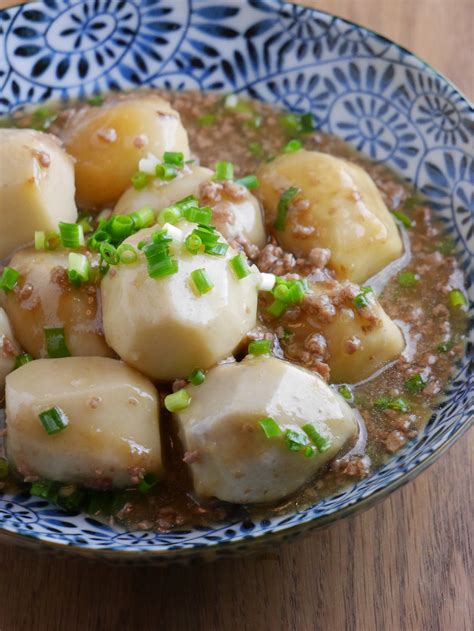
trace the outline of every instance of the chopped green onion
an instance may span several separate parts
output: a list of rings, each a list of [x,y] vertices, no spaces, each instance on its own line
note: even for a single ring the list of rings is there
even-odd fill
[[[411,196],[406,199],[403,203],[403,207],[408,210],[411,210],[420,205],[423,204],[423,200],[415,196]]]
[[[212,217],[212,209],[209,207],[191,207],[184,209],[183,214],[185,219],[190,222],[206,225],[210,224]]]
[[[17,369],[32,361],[33,361],[33,357],[28,353],[22,353],[18,355],[17,355],[15,359],[14,369]]]
[[[436,248],[436,249],[444,255],[449,255],[453,253],[456,248],[456,244],[455,243],[452,239],[446,238],[437,243]]]
[[[184,164],[184,154],[181,152],[164,152],[163,157],[163,161],[165,164],[174,166],[179,168],[183,168]]]
[[[298,452],[296,451],[301,451],[303,447],[309,446],[309,441],[308,437],[306,433],[300,430],[291,429],[287,429],[285,433],[284,440],[286,446],[288,450]]]
[[[461,290],[457,289],[452,289],[449,293],[449,303],[452,308],[462,307],[468,305],[467,300],[464,294]]]
[[[80,286],[82,282],[88,282],[90,275],[90,263],[88,258],[83,254],[72,252],[70,252],[68,256],[68,276],[71,283],[77,286]]]
[[[36,250],[44,250],[45,248],[46,243],[45,236],[45,232],[43,231],[35,231],[34,236],[34,245]]]
[[[302,148],[302,145],[301,141],[296,139],[292,139],[283,147],[282,152],[285,153],[291,153],[296,151]]]
[[[252,190],[259,187],[260,184],[259,181],[255,175],[249,175],[243,177],[236,180],[235,179],[235,183],[246,187],[247,189]]]
[[[327,437],[323,436],[317,429],[315,425],[311,423],[307,423],[302,428],[307,435],[311,441],[316,447],[320,453],[323,453],[329,449],[331,445],[331,440]]]
[[[134,173],[131,179],[131,182],[135,190],[141,190],[146,187],[150,180],[151,176],[144,172],[138,171]]]
[[[217,256],[224,256],[226,253],[229,247],[229,245],[225,243],[218,243],[214,244],[210,244],[206,245],[205,246],[204,250],[206,254]]]
[[[200,249],[202,245],[202,240],[198,235],[191,233],[186,238],[184,244],[186,249],[192,254],[196,254]]]
[[[395,217],[399,221],[407,228],[413,227],[412,226],[412,221],[406,214],[401,211],[396,210],[392,210],[392,213]]]
[[[101,105],[104,101],[105,97],[101,94],[97,94],[90,97],[87,101],[87,103],[92,106],[97,106]]]
[[[290,134],[297,133],[295,134],[307,133],[313,131],[315,127],[312,113],[299,114],[291,113],[280,115],[280,124]]]
[[[314,446],[310,445],[310,446],[305,447],[304,452],[305,457],[312,457],[316,453],[316,449]]]
[[[51,436],[65,430],[69,423],[69,419],[61,408],[56,406],[52,408],[40,413],[39,418],[46,432]]]
[[[315,127],[313,114],[309,112],[305,113],[300,116],[300,123],[301,131],[304,133],[308,133],[312,131],[314,131]]]
[[[266,417],[259,420],[258,422],[266,437],[269,439],[275,438],[281,436],[282,432],[281,428],[279,426],[275,420],[271,417]]]
[[[454,346],[454,342],[453,340],[449,340],[446,342],[442,343],[437,346],[437,351],[442,353],[449,352]]]
[[[190,395],[186,389],[181,389],[176,392],[168,395],[164,398],[164,404],[166,408],[169,412],[176,412],[182,410],[186,408],[190,405],[191,399]]]
[[[78,219],[77,223],[83,228],[84,235],[86,233],[92,232],[93,230],[92,220],[92,216],[87,214],[82,214]]]
[[[188,378],[188,382],[196,386],[197,386],[203,383],[205,379],[205,373],[202,369],[198,368],[195,368],[191,373]]]
[[[154,212],[150,206],[145,206],[138,210],[133,212],[129,215],[132,219],[134,223],[136,230],[139,230],[146,227],[153,225],[155,218]]]
[[[234,176],[234,167],[232,163],[227,161],[218,161],[215,165],[215,179],[219,181],[226,180],[232,180]]]
[[[4,457],[0,458],[0,480],[3,480],[7,478],[9,471],[9,466],[8,462]]]
[[[168,181],[177,178],[177,171],[175,166],[167,164],[157,164],[155,168],[155,173],[156,177]]]
[[[353,400],[353,395],[351,389],[345,384],[342,385],[338,387],[338,389],[339,394],[345,399],[349,401]]]
[[[81,225],[61,222],[59,224],[59,231],[62,244],[65,248],[78,248],[84,246],[85,242],[83,229]]]
[[[161,231],[153,234],[153,243],[144,246],[143,251],[147,259],[148,273],[151,278],[160,278],[178,273],[178,262],[170,257],[168,243],[172,240]]]
[[[253,340],[249,343],[248,348],[248,353],[252,355],[257,356],[268,354],[271,352],[272,344],[271,340],[265,339],[258,340]]]
[[[48,357],[51,358],[56,358],[69,357],[70,353],[66,344],[64,328],[60,327],[54,328],[44,328]]]
[[[155,474],[151,473],[147,473],[140,481],[137,488],[142,493],[147,493],[158,483],[158,478]]]
[[[78,511],[82,508],[87,495],[85,490],[81,488],[77,488],[73,485],[67,485],[59,488],[57,496],[53,501],[55,501],[65,510],[72,513]],[[64,493],[70,491],[66,494]]]
[[[230,94],[225,97],[224,102],[224,108],[228,110],[232,110],[233,112],[244,113],[252,111],[251,104],[245,101],[240,100],[236,94]]]
[[[282,193],[278,203],[277,210],[277,216],[274,225],[275,229],[279,230],[283,230],[285,226],[287,210],[288,210],[288,205],[291,199],[299,192],[298,188],[292,186]]]
[[[119,258],[117,253],[117,249],[110,243],[105,242],[100,244],[99,253],[100,251],[101,259],[109,265],[117,265],[119,262]]]
[[[419,373],[416,373],[409,378],[405,382],[405,389],[411,393],[415,394],[420,392],[426,387],[427,383]]]
[[[361,309],[368,306],[370,301],[370,295],[373,294],[373,289],[369,286],[360,286],[360,293],[354,297],[353,302],[357,309]]]
[[[374,401],[374,405],[376,409],[383,410],[388,409],[404,413],[409,411],[409,406],[407,402],[401,397],[397,398],[391,398],[387,396],[383,396]]]
[[[39,107],[33,112],[30,127],[35,130],[44,131],[48,130],[51,125],[57,118],[58,114],[48,107],[46,106]]]
[[[279,317],[280,316],[285,312],[287,308],[287,304],[286,303],[279,300],[276,300],[272,302],[272,303],[267,309],[268,313],[269,313],[275,317]]]
[[[249,151],[253,157],[262,157],[264,153],[263,146],[259,143],[253,142],[249,144]]]
[[[207,226],[203,225],[199,225],[198,228],[194,229],[192,234],[194,234],[200,237],[203,244],[206,245],[213,245],[218,242],[219,235],[214,227],[209,225]]]
[[[17,283],[19,276],[20,278],[20,273],[16,270],[10,267],[5,267],[0,278],[0,289],[2,289],[6,292],[12,291]]]
[[[230,264],[235,275],[239,280],[249,276],[250,272],[250,269],[247,262],[246,258],[241,251],[239,254],[230,259]]]
[[[245,124],[249,127],[254,129],[258,129],[262,126],[263,120],[262,116],[257,115],[245,120]]]
[[[125,239],[133,233],[135,229],[135,224],[133,218],[128,215],[117,215],[112,217],[108,226],[108,230],[114,240],[118,240],[120,241]]]
[[[111,235],[103,229],[98,229],[88,240],[88,246],[92,249],[96,250],[100,250],[101,245],[105,243],[109,243],[111,240]]]
[[[138,259],[138,253],[136,249],[130,244],[122,243],[117,249],[117,255],[120,263],[125,264],[131,264],[135,263]]]
[[[408,288],[414,287],[417,283],[417,277],[415,273],[411,272],[401,272],[398,276],[397,282],[401,287]]]
[[[59,483],[47,480],[38,480],[31,485],[29,492],[31,496],[39,497],[50,500],[54,502],[57,498],[58,484]]]
[[[198,293],[202,295],[211,291],[214,286],[207,273],[204,268],[200,268],[195,270],[191,272],[191,277],[195,287]]]
[[[189,208],[194,208],[199,206],[198,200],[194,195],[190,195],[176,202],[175,206],[179,208],[182,212],[183,211]]]
[[[196,119],[197,121],[200,125],[210,125],[215,123],[217,119],[217,118],[216,114],[210,113],[201,116]]]
[[[176,206],[170,206],[161,210],[158,215],[158,221],[162,226],[166,223],[175,224],[181,219],[182,213],[180,209]]]

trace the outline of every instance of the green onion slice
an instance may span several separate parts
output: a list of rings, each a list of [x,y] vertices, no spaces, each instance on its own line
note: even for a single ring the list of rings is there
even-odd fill
[[[415,394],[420,392],[426,387],[427,383],[422,376],[418,372],[406,380],[404,384],[407,391],[411,393]]]
[[[147,493],[158,483],[158,478],[155,474],[151,473],[147,473],[139,483],[137,489],[142,493]]]
[[[236,180],[235,179],[235,183],[246,187],[247,189],[252,190],[259,187],[260,184],[259,181],[255,175],[248,175],[243,177]]]
[[[392,213],[398,221],[402,223],[406,228],[411,228],[413,224],[412,220],[404,213],[402,211],[396,210],[392,210]]]
[[[283,432],[275,420],[271,417],[266,417],[259,420],[258,422],[266,437],[269,439],[275,438],[281,436]]]
[[[138,171],[134,173],[131,179],[131,182],[135,190],[141,190],[146,187],[150,180],[151,176],[144,172]]]
[[[183,211],[184,218],[190,222],[206,225],[210,224],[212,217],[212,209],[209,207],[186,207]]]
[[[459,289],[452,289],[449,293],[449,301],[451,308],[455,308],[467,306],[467,300],[463,292]]]
[[[291,153],[296,151],[302,148],[303,145],[302,145],[301,141],[296,139],[291,139],[282,149],[283,153]]]
[[[246,258],[242,252],[230,259],[230,264],[234,273],[236,277],[240,280],[250,275],[250,269],[247,262]]]
[[[43,231],[35,231],[34,236],[34,242],[35,250],[45,250],[46,244],[46,239],[45,232]]]
[[[22,353],[18,355],[17,355],[15,359],[14,369],[17,369],[32,361],[33,361],[33,357],[28,353]]]
[[[289,203],[294,196],[298,193],[300,189],[292,186],[282,193],[278,203],[277,210],[277,216],[274,225],[275,229],[279,230],[283,230],[285,226],[287,212]]]
[[[248,348],[248,353],[257,356],[268,354],[271,352],[272,344],[271,340],[265,339],[261,339],[259,340],[253,340],[249,343]]]
[[[361,290],[359,294],[354,297],[353,302],[357,309],[361,309],[368,306],[370,302],[370,297],[373,293],[372,287],[368,286],[361,286],[360,290]]]
[[[218,161],[215,165],[215,179],[219,181],[228,180],[232,180],[234,176],[234,167],[232,163],[227,161]]]
[[[6,292],[12,291],[17,283],[19,276],[20,278],[20,273],[16,270],[10,267],[5,267],[0,278],[0,289],[2,289]]]
[[[195,287],[198,293],[202,295],[211,291],[214,286],[205,269],[201,268],[195,270],[191,272],[191,277]]]
[[[205,379],[205,373],[202,369],[198,368],[195,368],[191,373],[188,378],[188,382],[196,386],[197,386],[203,383]]]
[[[76,248],[83,247],[85,244],[84,234],[82,226],[78,224],[74,224],[61,222],[59,224],[59,231],[62,244],[65,248]]]
[[[56,358],[69,357],[70,353],[66,344],[64,328],[60,327],[54,328],[44,328],[48,357],[51,358]]]
[[[68,276],[71,283],[77,286],[80,286],[82,282],[87,282],[90,277],[90,262],[86,255],[74,252],[70,252],[68,256]]]
[[[302,428],[303,430],[320,453],[323,453],[329,449],[331,445],[331,440],[327,437],[323,436],[317,429],[315,425],[311,423],[307,423]]]
[[[54,407],[40,413],[39,418],[46,432],[51,436],[65,430],[69,423],[69,419],[60,407]]]
[[[284,440],[286,446],[288,450],[298,452],[296,451],[301,451],[303,447],[307,447],[310,443],[307,435],[304,431],[293,429],[287,429],[285,433]]]
[[[188,407],[191,401],[191,397],[186,389],[181,389],[176,392],[168,395],[165,397],[164,402],[166,409],[170,412],[176,412],[184,409]]]
[[[400,286],[404,288],[409,288],[414,287],[417,283],[417,277],[415,273],[406,271],[402,272],[398,275],[397,281]]]
[[[143,228],[148,227],[154,224],[155,220],[155,216],[153,211],[150,206],[145,206],[138,210],[133,212],[129,215],[132,219],[136,230],[139,230]]]

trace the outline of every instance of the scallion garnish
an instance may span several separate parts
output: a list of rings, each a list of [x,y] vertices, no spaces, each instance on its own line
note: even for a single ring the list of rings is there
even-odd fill
[[[400,286],[404,288],[409,288],[414,287],[417,283],[417,277],[415,273],[406,271],[402,272],[398,275],[397,281]]]
[[[155,216],[153,211],[150,206],[145,206],[138,210],[133,212],[129,215],[132,219],[137,230],[151,226],[155,221]]]
[[[101,105],[104,101],[105,97],[101,94],[97,94],[90,97],[87,101],[87,103],[92,106],[97,106]]]
[[[202,369],[198,368],[195,368],[191,373],[188,378],[188,382],[196,386],[197,386],[203,383],[205,379],[205,373]]]
[[[52,408],[42,412],[39,414],[39,418],[46,432],[51,436],[65,430],[69,423],[69,419],[60,407],[56,406]]]
[[[200,249],[202,245],[202,240],[198,235],[191,233],[186,237],[185,242],[185,248],[192,254],[196,254]]]
[[[399,397],[394,398],[386,396],[380,396],[374,403],[374,407],[379,410],[383,410],[388,409],[396,411],[405,413],[409,411],[409,405],[403,398]]]
[[[213,124],[216,122],[217,118],[216,114],[210,113],[208,113],[201,116],[196,119],[198,123],[199,124],[204,126]]]
[[[275,317],[278,317],[282,315],[290,305],[299,303],[303,300],[307,290],[307,286],[304,280],[298,279],[287,280],[276,276],[275,280],[275,284],[271,292],[275,299],[267,309],[268,312]]]
[[[46,239],[45,232],[43,231],[35,231],[34,236],[34,242],[35,250],[44,250],[46,245]]]
[[[74,252],[70,252],[68,256],[68,277],[71,283],[76,286],[80,286],[84,282],[88,282],[90,275],[90,262],[86,255]]]
[[[66,344],[64,328],[60,327],[54,328],[44,328],[48,358],[56,358],[69,357],[70,353]]]
[[[0,458],[0,480],[3,480],[7,478],[9,471],[9,466],[8,462],[4,457]]]
[[[33,112],[31,122],[29,126],[33,129],[41,131],[45,131],[49,129],[50,125],[57,119],[58,114],[50,108],[46,106],[39,107]]]
[[[174,165],[166,164],[157,164],[155,168],[155,174],[157,178],[167,181],[177,178],[177,170]]]
[[[143,477],[138,484],[138,490],[142,493],[147,493],[158,483],[158,478],[155,474],[151,473],[147,473]]]
[[[17,283],[19,276],[20,278],[20,273],[16,270],[8,266],[3,269],[2,275],[0,277],[0,289],[2,289],[6,292],[12,291]]]
[[[128,215],[116,215],[112,217],[108,226],[108,231],[114,241],[120,241],[125,239],[131,235],[135,230],[135,223],[133,218]]]
[[[443,342],[437,346],[437,351],[442,353],[449,352],[454,346],[454,341],[452,340],[448,340],[447,342]]]
[[[171,258],[169,251],[169,244],[172,240],[165,229],[152,234],[152,243],[147,244],[143,247],[143,251],[146,256],[149,276],[155,278],[160,278],[175,274],[178,270],[178,264],[177,260]]]
[[[183,211],[189,208],[194,208],[199,206],[198,200],[194,195],[190,195],[178,201],[175,205],[177,207],[182,211]]]
[[[288,305],[286,303],[279,300],[274,300],[271,304],[267,309],[267,312],[274,316],[274,317],[278,317],[282,315],[286,310]]]
[[[162,209],[158,214],[158,223],[162,225],[166,223],[172,224],[176,224],[182,217],[182,213],[180,209],[176,206],[170,206]]]
[[[263,147],[260,143],[252,142],[249,145],[249,151],[253,157],[262,157],[264,153]]]
[[[135,190],[141,190],[146,187],[152,177],[147,173],[139,171],[133,174],[131,178],[131,182]]]
[[[92,232],[93,230],[92,220],[93,220],[92,216],[86,213],[81,213],[81,214],[78,218],[77,222],[83,229],[84,234]]]
[[[130,244],[122,243],[117,249],[117,255],[120,263],[125,264],[131,264],[135,263],[138,259],[138,253],[136,249]]]
[[[302,145],[301,141],[296,139],[292,139],[283,147],[282,152],[285,153],[291,153],[296,151],[302,148]]]
[[[467,300],[463,292],[459,289],[451,289],[449,293],[449,301],[451,308],[455,308],[467,306]]]
[[[252,355],[257,356],[268,354],[271,352],[272,344],[271,340],[265,339],[258,340],[253,340],[249,343],[248,348],[248,354]]]
[[[84,234],[82,226],[78,224],[74,224],[61,222],[59,224],[59,231],[61,240],[63,247],[68,248],[76,248],[83,247],[85,244]]]
[[[184,168],[184,154],[181,152],[171,152],[167,151],[169,152],[164,152],[163,157],[163,162],[168,165],[172,165],[178,168]]]
[[[406,380],[404,384],[406,390],[411,393],[415,394],[420,392],[426,387],[427,383],[423,377],[418,373],[416,373]]]
[[[229,245],[225,243],[219,242],[220,243],[205,245],[204,249],[205,253],[210,255],[217,256],[224,256],[229,248]]]
[[[241,251],[239,254],[230,259],[230,264],[235,275],[239,280],[249,276],[250,272],[250,269],[247,262],[246,258]]]
[[[210,224],[212,217],[212,209],[209,207],[191,207],[183,209],[183,214],[185,219],[190,222],[195,223],[206,225]]]
[[[397,210],[393,210],[391,211],[395,218],[400,222],[407,228],[411,228],[413,224],[412,225],[412,220],[404,213],[401,211]]]
[[[104,242],[100,244],[99,250],[102,260],[106,262],[107,265],[117,265],[119,262],[119,258],[116,247],[110,243]]]
[[[368,286],[360,286],[360,293],[355,296],[353,300],[353,304],[355,305],[357,309],[361,309],[367,307],[370,301],[370,296],[373,295],[373,291],[372,287]]]
[[[57,493],[59,489],[59,485],[57,482],[46,480],[39,480],[32,483],[29,492],[31,496],[40,497],[55,502],[57,498]]]
[[[243,177],[236,180],[235,179],[235,183],[246,187],[247,189],[252,190],[259,187],[260,184],[259,181],[255,175],[248,175]]]
[[[164,400],[164,404],[166,408],[169,412],[176,412],[184,409],[188,407],[191,401],[191,398],[187,390],[183,388],[174,393],[167,395]]]
[[[234,176],[234,167],[232,163],[227,161],[218,161],[215,165],[215,179],[219,181],[228,180],[232,180]]]
[[[317,449],[320,453],[323,453],[329,449],[331,445],[331,440],[327,437],[323,436],[317,429],[315,425],[311,423],[307,423],[302,428],[309,438],[313,445],[315,445]]]
[[[299,429],[287,429],[284,436],[284,441],[286,446],[288,450],[297,452],[302,450],[305,447],[310,446],[310,442],[307,434]]]
[[[14,369],[17,369],[32,361],[33,361],[33,357],[28,353],[22,353],[18,355],[17,355],[15,359]]]
[[[280,123],[285,130],[290,134],[294,134],[309,133],[315,129],[313,115],[309,113],[302,114],[288,113],[280,116]]]
[[[190,274],[195,287],[197,291],[200,295],[207,293],[213,289],[214,285],[208,275],[204,268],[193,270]]]
[[[338,391],[344,399],[350,401],[353,399],[353,395],[351,389],[346,384],[342,384],[342,385],[338,387]]]
[[[277,215],[274,224],[275,229],[279,230],[283,230],[285,226],[287,212],[288,210],[288,205],[292,198],[299,192],[298,188],[292,186],[282,193],[278,203],[277,210]]]
[[[276,421],[271,417],[266,417],[259,420],[258,422],[266,437],[266,438],[270,439],[278,437],[282,435],[282,431]]]

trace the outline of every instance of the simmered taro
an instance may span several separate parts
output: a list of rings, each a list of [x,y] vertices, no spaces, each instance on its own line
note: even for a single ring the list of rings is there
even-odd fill
[[[311,114],[287,113],[268,105],[210,93],[156,91],[107,96],[90,104],[79,102],[62,110],[52,106],[48,132],[31,131],[38,117],[32,112],[15,113],[9,129],[2,129],[0,215],[0,405],[6,412],[5,452],[10,474],[0,484],[12,491],[19,486],[70,511],[82,510],[135,528],[161,530],[245,515],[278,513],[310,504],[365,476],[418,435],[446,385],[465,344],[467,300],[451,242],[445,238],[427,203],[383,165],[374,164],[336,138],[316,130]]]

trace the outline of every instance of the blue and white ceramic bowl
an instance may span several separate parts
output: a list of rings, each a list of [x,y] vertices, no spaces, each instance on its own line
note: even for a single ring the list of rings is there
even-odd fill
[[[395,169],[430,199],[439,217],[457,244],[459,259],[468,279],[470,299],[474,298],[472,276],[474,195],[473,110],[466,98],[443,77],[412,54],[369,30],[322,12],[274,0],[47,0],[14,7],[0,13],[0,112],[11,112],[25,105],[51,99],[67,100],[116,89],[129,90],[141,85],[179,89],[215,90],[241,93],[296,111],[312,111],[321,129],[341,137],[372,158]],[[472,378],[468,358],[471,345],[456,371],[443,401],[421,434],[374,474],[337,495],[299,512],[256,522],[231,523],[175,531],[169,534],[130,532],[108,526],[82,514],[68,515],[38,497],[0,495],[0,531],[9,538],[97,556],[148,561],[224,555],[253,548],[257,541],[262,545],[328,524],[376,501],[424,469],[459,437],[468,426],[473,409]]]

